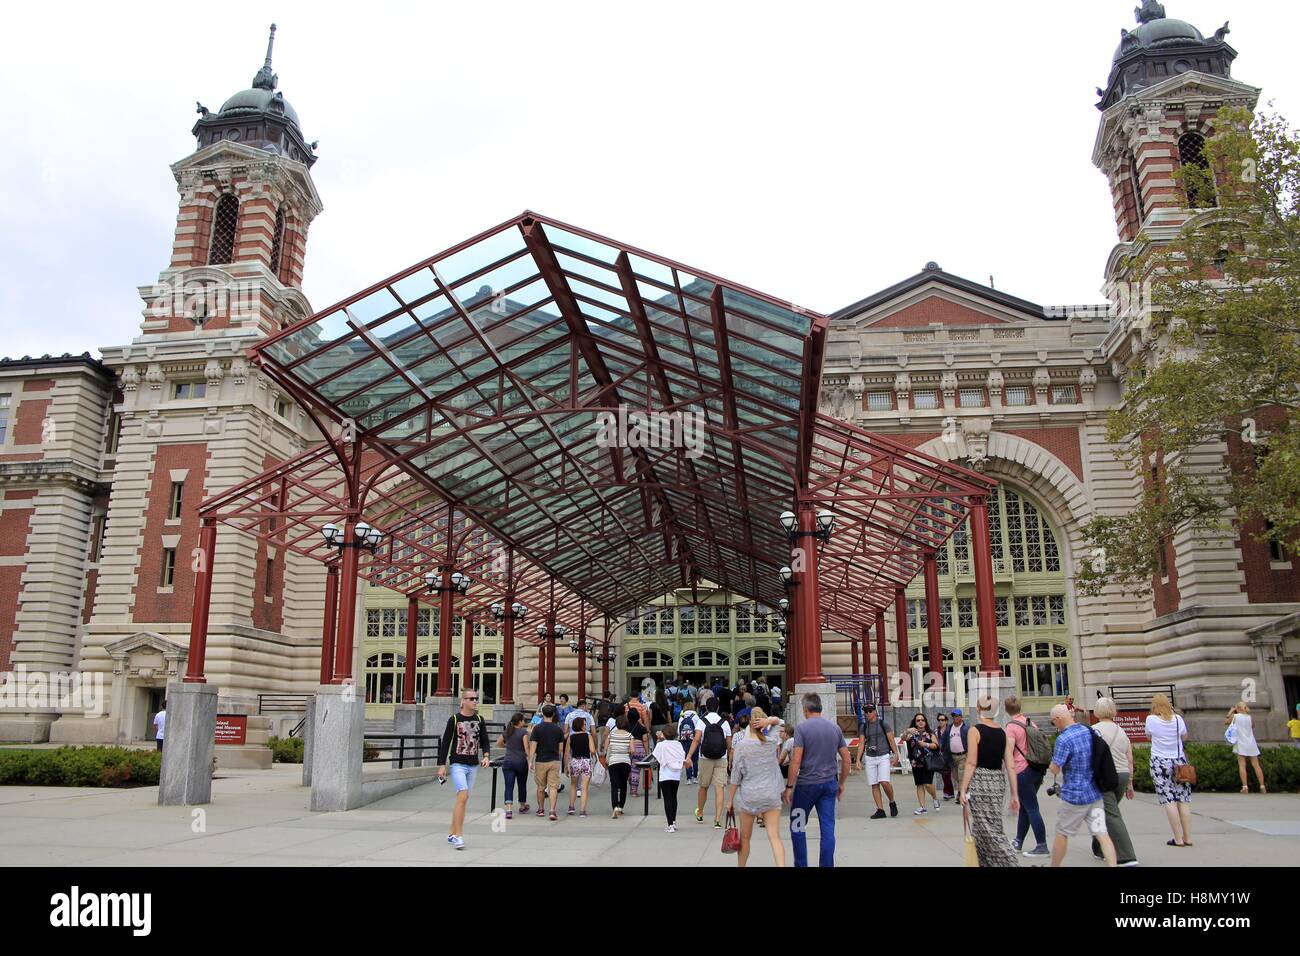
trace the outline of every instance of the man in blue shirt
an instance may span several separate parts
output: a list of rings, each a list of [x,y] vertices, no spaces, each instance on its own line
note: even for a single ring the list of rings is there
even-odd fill
[[[1058,731],[1049,772],[1054,779],[1064,775],[1057,794],[1061,800],[1050,866],[1060,867],[1066,853],[1069,837],[1076,834],[1080,825],[1086,821],[1090,834],[1098,841],[1108,866],[1115,867],[1117,860],[1114,845],[1107,832],[1103,796],[1093,780],[1092,749],[1094,745],[1107,746],[1103,740],[1094,741],[1095,734],[1090,727],[1075,722],[1073,709],[1059,703],[1051,710],[1051,721]]]
[[[823,706],[818,693],[803,694],[801,705],[804,720],[797,725],[794,736],[794,746],[783,800],[791,807],[790,820],[791,839],[796,867],[808,867],[807,834],[811,812],[816,809],[820,831],[819,866],[834,867],[836,802],[843,796],[845,783],[851,763],[851,756],[842,733],[836,724],[822,716]]]

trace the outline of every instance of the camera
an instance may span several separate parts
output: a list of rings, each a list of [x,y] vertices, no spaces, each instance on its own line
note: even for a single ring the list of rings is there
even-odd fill
[[[1054,781],[1045,791],[1046,795],[1054,797],[1059,795],[1060,789],[1060,784]]]

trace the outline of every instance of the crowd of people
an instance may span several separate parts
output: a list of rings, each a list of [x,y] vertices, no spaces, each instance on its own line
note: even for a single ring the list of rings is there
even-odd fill
[[[1017,697],[1004,698],[1005,724],[997,720],[998,702],[986,695],[977,699],[973,724],[958,707],[936,717],[934,726],[919,712],[899,736],[871,703],[865,706],[853,755],[839,726],[823,716],[819,695],[806,693],[799,701],[803,719],[793,728],[775,713],[782,707],[780,687],[742,681],[730,688],[717,681],[702,688],[685,681],[636,696],[543,700],[530,719],[519,711],[510,718],[496,745],[504,749],[505,817],[530,813],[557,821],[566,777],[570,788],[565,815],[587,818],[591,786],[608,784],[611,818],[622,818],[628,798],[650,783],[655,768],[666,833],[677,833],[680,788],[697,786],[693,820],[720,830],[734,825],[739,834],[738,865],[747,865],[755,826],[765,830],[777,866],[786,864],[780,817],[786,807],[794,866],[807,866],[807,829],[815,812],[820,830],[819,866],[834,866],[836,806],[852,768],[864,769],[875,806],[871,821],[899,815],[891,774],[906,759],[916,788],[916,817],[941,811],[945,800],[956,799],[980,866],[1017,867],[1020,858],[1050,858],[1052,867],[1062,865],[1069,843],[1085,826],[1094,856],[1112,866],[1137,867],[1137,855],[1123,818],[1122,802],[1134,798],[1135,757],[1128,734],[1115,721],[1117,705],[1107,696],[1097,699],[1091,716],[1068,700],[1050,711],[1055,740],[1024,713]],[[1164,694],[1154,695],[1146,721],[1152,782],[1171,829],[1170,846],[1191,847],[1190,796],[1194,777],[1185,755],[1186,724]],[[478,769],[489,765],[486,723],[477,715],[478,693],[471,689],[462,694],[460,711],[449,719],[440,748],[440,779],[450,772],[457,791],[448,843],[462,849],[465,806]],[[1261,791],[1267,793],[1249,706],[1241,701],[1225,717],[1225,736],[1237,754],[1243,793],[1250,763]],[[1039,792],[1050,775],[1046,796],[1059,798],[1053,844],[1049,847]],[[1013,839],[1003,829],[1003,814],[1017,818]],[[528,778],[535,783],[536,811],[528,801]],[[943,778],[943,800],[934,780]]]

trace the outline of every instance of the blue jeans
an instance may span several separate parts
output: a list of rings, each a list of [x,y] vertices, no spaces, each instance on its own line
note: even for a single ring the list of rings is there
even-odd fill
[[[838,788],[838,779],[823,783],[808,785],[796,785],[791,794],[790,829],[796,867],[808,867],[806,830],[810,824],[811,811],[816,810],[820,831],[819,867],[833,867],[835,844],[835,816]]]
[[[450,767],[450,776],[456,792],[465,791],[472,789],[479,768],[478,764],[471,765],[452,763]]]
[[[513,803],[513,794],[516,787],[516,780],[520,804],[527,804],[528,800],[527,796],[526,783],[528,776],[527,764],[518,765],[503,761],[502,767],[505,789],[504,803]]]
[[[1037,846],[1046,845],[1045,824],[1038,803],[1037,793],[1044,779],[1044,774],[1028,767],[1017,775],[1017,790],[1020,807],[1016,835],[1017,842],[1023,844],[1024,838],[1032,827]]]

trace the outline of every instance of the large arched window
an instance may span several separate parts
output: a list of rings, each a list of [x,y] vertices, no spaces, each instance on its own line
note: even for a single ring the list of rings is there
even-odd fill
[[[416,660],[416,687],[415,696],[417,703],[422,703],[436,691],[439,665],[439,654],[433,653],[418,656]],[[453,655],[451,663],[452,694],[454,698],[459,698],[461,683],[461,660]]]
[[[1016,678],[1021,697],[1062,697],[1057,688],[1069,687],[1070,645],[1066,585],[1058,534],[1044,512],[1024,493],[1003,483],[988,499],[990,545],[995,583],[995,617],[999,641],[999,662],[1003,675]],[[945,669],[952,678],[952,652],[961,649],[961,672],[969,676],[978,670],[978,633],[973,567],[968,527],[959,528],[942,550],[938,615],[944,648]],[[928,632],[923,580],[918,579],[908,589],[907,610],[913,681],[923,677],[928,661]],[[1044,661],[1034,651],[1044,642],[1061,650]],[[913,686],[924,691],[924,683]]]
[[[498,702],[498,690],[500,685],[502,670],[502,663],[501,656],[495,652],[488,651],[473,656],[474,680],[475,688],[480,691],[481,704],[494,704]]]
[[[227,193],[220,198],[214,212],[208,259],[208,264],[229,264],[232,260],[239,218],[239,202],[235,194]]]
[[[1213,176],[1205,152],[1205,136],[1195,131],[1183,134],[1178,143],[1180,163],[1184,171],[1183,185],[1190,208],[1209,208],[1217,205],[1214,188]]]
[[[366,702],[388,704],[400,702],[404,684],[404,671],[406,659],[404,655],[385,652],[369,656],[366,661],[365,672]]]

